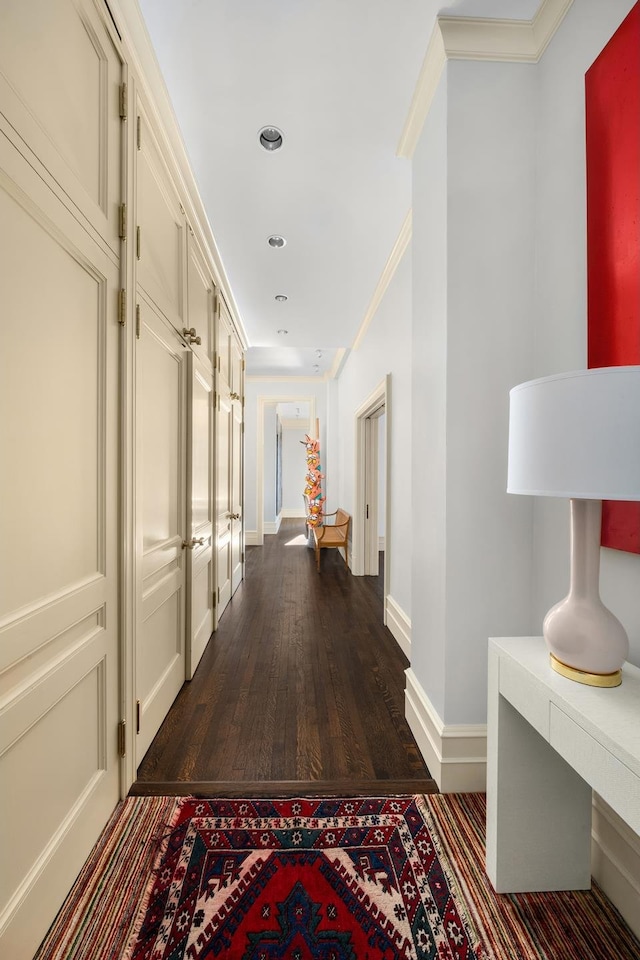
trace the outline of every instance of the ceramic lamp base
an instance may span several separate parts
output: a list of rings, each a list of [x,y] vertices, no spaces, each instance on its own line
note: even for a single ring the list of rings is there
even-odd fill
[[[591,673],[569,666],[558,659],[552,654],[550,654],[550,660],[551,666],[556,672],[569,679],[583,684],[600,687],[615,687],[620,685],[622,681],[622,671],[619,669],[611,673],[601,674],[595,673]]]

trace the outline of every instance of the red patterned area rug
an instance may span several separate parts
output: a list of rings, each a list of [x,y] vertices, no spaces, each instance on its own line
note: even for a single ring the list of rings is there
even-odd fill
[[[478,794],[418,797],[269,800],[225,800],[130,798],[119,808],[37,955],[37,960],[207,960],[218,957],[242,960],[527,960],[639,960],[640,944],[600,891],[497,896],[484,873],[484,797]]]

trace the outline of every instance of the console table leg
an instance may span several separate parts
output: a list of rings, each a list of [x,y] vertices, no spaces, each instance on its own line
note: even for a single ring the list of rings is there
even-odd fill
[[[590,787],[553,749],[498,691],[498,659],[490,665],[487,779],[487,874],[498,893],[550,890],[587,889],[591,886],[590,850],[592,793]]]

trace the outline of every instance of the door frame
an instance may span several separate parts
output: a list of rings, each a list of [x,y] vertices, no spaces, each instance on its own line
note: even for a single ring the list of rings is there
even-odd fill
[[[377,488],[379,445],[377,419],[386,412],[384,433],[385,515],[384,611],[383,622],[387,622],[386,598],[389,594],[389,559],[390,533],[392,520],[390,499],[391,393],[391,375],[387,374],[365,401],[355,411],[355,487],[351,573],[356,576],[375,575],[378,571],[378,503]],[[367,520],[367,503],[369,507],[369,516]]]
[[[316,440],[316,397],[296,395],[261,396],[257,397],[257,432],[256,455],[256,536],[255,545],[264,545],[264,419],[266,407],[280,403],[303,402],[309,404],[309,418],[307,434]],[[304,491],[301,486],[301,498]],[[304,429],[303,424],[300,429]]]

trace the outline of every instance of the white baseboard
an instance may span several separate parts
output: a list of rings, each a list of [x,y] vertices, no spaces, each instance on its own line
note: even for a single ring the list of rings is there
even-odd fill
[[[379,536],[378,541],[378,550],[381,551],[385,551],[385,536]]]
[[[259,536],[257,531],[253,530],[252,531],[246,530],[245,533],[245,545],[250,546],[263,545],[263,539]]]
[[[280,515],[283,519],[288,518],[305,519],[306,513],[303,506],[300,508],[283,508]]]
[[[636,935],[640,938],[640,838],[602,799],[598,794],[594,793],[593,798],[592,823],[592,874],[605,893],[614,904]]]
[[[387,596],[385,601],[386,609],[386,625],[396,640],[402,651],[409,661],[411,658],[411,620],[391,596]]]
[[[407,679],[405,694],[405,716],[426,764],[442,793],[463,792],[482,792],[486,790],[486,724],[445,726],[425,693],[413,671],[410,667],[405,671]]]
[[[273,535],[278,533],[281,525],[282,514],[279,514],[275,521],[263,522],[263,529],[264,535]]]

